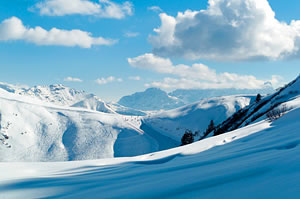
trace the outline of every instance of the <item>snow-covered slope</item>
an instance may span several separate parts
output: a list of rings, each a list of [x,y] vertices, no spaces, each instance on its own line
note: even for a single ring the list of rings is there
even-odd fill
[[[3,198],[221,198],[242,199],[265,198],[280,199],[284,198],[295,199],[299,197],[300,191],[300,124],[299,120],[300,114],[300,108],[291,111],[278,120],[271,123],[267,121],[262,121],[223,135],[209,138],[190,145],[169,150],[136,157],[87,161],[56,163],[0,163],[0,196],[6,196]],[[294,105],[300,105],[299,101],[293,101]]]
[[[166,92],[161,90],[157,88],[150,88],[143,92],[138,92],[134,94],[129,96],[125,96],[120,99],[118,103],[123,106],[144,111],[160,110],[162,109],[167,110],[176,108],[184,105],[185,104],[175,97],[169,96]]]
[[[138,116],[146,116],[147,114],[146,112],[139,110],[123,106],[119,104],[114,102],[109,102],[111,103],[107,103],[107,107],[108,106],[117,113],[121,114],[121,115]]]
[[[237,111],[244,107],[249,105],[251,101],[254,101],[256,96],[242,96],[236,95],[234,96],[228,96],[212,98],[206,99],[196,103],[172,110],[162,112],[151,116],[145,117],[144,122],[149,126],[161,133],[179,141],[184,133],[186,129],[192,130],[193,132],[198,131],[201,133],[197,136],[197,139],[201,137],[208,126],[211,120],[213,120],[214,124],[217,125],[221,123]]]
[[[77,104],[72,105],[72,107],[80,107],[85,109],[97,111],[107,113],[115,113],[115,111],[110,107],[102,100],[98,97],[92,94],[88,95],[87,95],[84,100],[81,101],[76,103]]]
[[[275,92],[263,98],[258,102],[253,102],[248,106],[242,109],[229,118],[220,125],[215,133],[217,135],[237,129],[241,127],[246,126],[255,122],[260,121],[266,118],[267,113],[273,110],[280,109],[283,107],[288,110],[297,107],[297,101],[300,96],[300,75],[296,79],[285,86],[279,89]],[[293,101],[296,100],[296,103]]]
[[[57,106],[50,104],[45,105],[42,101],[29,97],[3,91],[0,91],[0,161],[57,161],[80,160],[132,156],[144,154],[172,147],[179,145],[167,137],[168,142],[164,144],[163,139],[158,139],[158,136],[165,137],[154,131],[149,132],[144,132],[141,128],[140,117],[126,116],[114,113],[105,113],[81,108]]]

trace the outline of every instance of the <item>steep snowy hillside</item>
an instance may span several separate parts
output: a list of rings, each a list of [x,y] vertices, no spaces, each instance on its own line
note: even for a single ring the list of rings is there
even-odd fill
[[[262,121],[223,135],[213,137],[185,146],[165,151],[136,157],[87,161],[56,163],[0,163],[0,195],[7,199],[14,198],[148,198],[221,198],[240,199],[267,198],[278,199],[287,198],[291,199],[299,197],[300,191],[300,124],[299,120],[300,114],[300,108],[291,111],[278,120],[272,122]],[[294,105],[300,106],[300,102],[293,101]]]
[[[202,136],[204,132],[207,128],[211,120],[213,120],[214,124],[217,125],[221,123],[237,111],[244,107],[249,105],[251,101],[254,101],[256,96],[228,96],[212,98],[206,99],[196,103],[172,110],[159,113],[145,118],[144,121],[146,124],[157,131],[174,139],[180,141],[182,136],[186,129],[192,130],[193,132],[197,131],[200,132],[196,139],[198,139]]]
[[[296,79],[285,86],[279,89],[275,92],[261,99],[260,101],[251,103],[250,105],[242,109],[229,118],[225,121],[218,127],[214,133],[216,135],[231,131],[237,129],[241,127],[246,126],[260,120],[266,119],[268,113],[272,113],[272,111],[277,110],[284,112],[297,106],[297,101],[295,105],[294,101],[298,100],[300,96],[300,75]]]
[[[174,141],[161,135],[154,131],[148,133],[140,129],[140,117],[124,116],[114,113],[110,114],[74,107],[68,107],[54,106],[50,104],[45,106],[42,102],[38,100],[31,102],[32,98],[1,91],[0,94],[0,161],[57,161],[80,160],[132,156],[144,154],[160,150],[174,147],[179,145]]]
[[[127,107],[144,111],[159,110],[163,109],[166,110],[173,109],[184,105],[184,103],[179,100],[175,97],[170,96],[165,92],[157,88],[150,88],[143,92],[139,92],[129,96],[126,96],[120,99],[119,104],[124,106]]]

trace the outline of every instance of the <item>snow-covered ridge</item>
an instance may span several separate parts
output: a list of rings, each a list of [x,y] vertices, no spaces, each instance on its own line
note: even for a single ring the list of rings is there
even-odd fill
[[[180,141],[182,136],[186,129],[192,130],[194,132],[199,131],[197,138],[201,137],[208,126],[211,120],[217,125],[221,123],[232,115],[239,110],[249,105],[253,101],[255,100],[256,95],[235,95],[233,96],[227,96],[211,98],[202,100],[198,102],[188,105],[172,110],[167,111],[163,111],[159,113],[145,117],[144,122],[151,127],[156,130],[176,140]]]
[[[41,101],[50,103],[61,106],[70,106],[85,98],[87,94],[83,91],[78,91],[74,89],[65,86],[61,84],[56,84],[48,86],[35,86],[30,88],[28,87],[16,86],[9,84],[4,83],[0,83],[0,88],[10,93],[13,93],[19,95],[26,96],[41,100]]]
[[[108,113],[118,113],[124,115],[135,115],[142,116],[147,114],[142,111],[125,107],[120,105],[116,103],[107,103],[95,95],[93,94],[89,94],[84,91],[79,91],[75,89],[65,86],[61,84],[56,84],[48,86],[36,86],[32,87],[12,85],[10,84],[0,82],[0,92],[2,92],[4,97],[6,96],[5,92],[16,95],[16,100],[19,94],[23,100],[26,99],[22,96],[27,96],[27,101],[31,102],[35,101],[35,103],[40,104],[46,104],[49,106],[53,105],[57,106],[72,107],[77,107],[85,109]]]
[[[266,119],[266,114],[271,111],[281,106],[286,106],[288,110],[295,108],[299,106],[298,102],[300,99],[300,75],[295,80],[283,87],[278,89],[273,93],[267,96],[262,98],[260,101],[251,103],[250,105],[240,110],[231,117],[218,126],[217,132],[214,134],[220,134],[231,131],[256,122],[261,120]]]

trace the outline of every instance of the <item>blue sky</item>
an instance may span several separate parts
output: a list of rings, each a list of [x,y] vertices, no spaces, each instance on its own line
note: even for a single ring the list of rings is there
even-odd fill
[[[117,100],[124,95],[143,90],[148,86],[156,86],[166,90],[172,90],[178,88],[242,88],[246,87],[255,88],[262,86],[264,82],[272,81],[274,87],[290,81],[299,74],[299,63],[297,46],[300,40],[300,30],[298,25],[290,25],[291,20],[300,20],[300,2],[295,0],[269,0],[268,3],[276,14],[276,22],[272,21],[268,29],[260,30],[255,38],[250,36],[249,42],[241,41],[245,36],[238,40],[231,38],[232,34],[228,34],[228,25],[220,25],[216,19],[207,14],[196,13],[194,18],[190,18],[184,13],[185,21],[181,21],[176,17],[178,12],[207,10],[208,2],[204,0],[133,0],[126,4],[122,1],[73,0],[73,3],[87,3],[87,9],[70,8],[70,6],[63,5],[60,0],[13,0],[0,3],[0,51],[0,81],[14,84],[37,85],[46,85],[58,83],[95,93],[100,97],[106,100]],[[84,43],[68,43],[69,36],[62,41],[56,38],[56,34],[48,34],[46,39],[39,39],[40,32],[36,31],[33,36],[28,34],[29,30],[38,26],[49,32],[53,28],[70,31],[75,29],[89,33],[88,38],[104,38],[106,44]],[[176,39],[182,46],[178,47],[177,43],[166,43],[168,36],[153,32],[154,28],[170,33],[169,26],[163,28],[160,13],[164,13],[167,24],[174,19],[179,24],[174,31]],[[15,25],[21,22],[26,30],[22,35],[11,36],[3,22],[15,16],[18,20],[9,20],[9,24]],[[232,24],[234,34],[247,35],[242,28],[237,28],[239,21],[248,27],[254,24],[244,19],[236,18],[237,25]],[[230,11],[242,12],[244,0],[242,3],[224,8],[226,12],[222,18],[231,17]],[[248,7],[246,11],[250,15],[261,17],[261,12],[268,11],[268,7],[263,3],[263,9],[257,10]],[[202,23],[191,28],[185,28],[188,23]],[[209,39],[201,40],[204,33],[210,34]],[[104,9],[112,5],[116,7],[110,12]],[[246,0],[254,5],[258,0]],[[218,6],[221,7],[224,0],[219,0]],[[76,35],[75,40],[85,40]],[[250,44],[257,41],[258,46]],[[255,23],[260,23],[263,19],[259,19]],[[226,0],[227,5],[233,0]],[[230,45],[235,42],[240,46]],[[97,10],[99,4],[103,9]],[[216,82],[213,78],[222,79]],[[194,74],[193,79],[188,76]],[[262,27],[259,24],[253,27]],[[226,31],[221,30],[225,26]],[[278,25],[277,22],[285,25]]]

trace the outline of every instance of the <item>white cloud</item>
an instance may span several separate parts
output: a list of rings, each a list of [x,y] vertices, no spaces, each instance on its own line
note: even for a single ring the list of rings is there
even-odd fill
[[[129,16],[133,14],[133,4],[127,1],[121,4],[115,3],[109,0],[99,0],[99,3],[96,3],[89,0],[44,0],[44,1],[36,4],[31,10],[38,10],[41,15],[54,16],[59,16],[79,14],[80,15],[92,15],[97,17],[106,18],[110,18],[121,19],[129,15]]]
[[[83,31],[77,29],[69,30],[65,30],[54,28],[48,31],[39,26],[33,28],[25,27],[20,19],[16,17],[12,17],[5,20],[0,24],[0,41],[18,40],[22,40],[39,45],[52,45],[67,46],[71,47],[74,46],[78,46],[84,48],[89,48],[94,45],[113,45],[118,41],[110,39],[106,39],[102,37],[92,37],[91,33]]]
[[[139,76],[132,76],[128,77],[129,80],[133,80],[137,81],[141,80],[141,77]]]
[[[117,78],[113,76],[108,76],[110,77],[104,78],[105,77],[99,78],[96,80],[95,81],[97,84],[102,85],[114,82],[121,82],[123,81],[122,78]]]
[[[151,11],[158,12],[162,12],[163,10],[158,6],[153,6],[146,8]]]
[[[68,82],[82,82],[84,81],[79,78],[71,77],[67,77],[63,79],[65,80],[63,81]]]
[[[188,59],[198,59],[202,58],[214,60],[240,60],[263,59],[279,59],[299,54],[300,44],[300,20],[294,20],[289,24],[277,20],[274,13],[267,0],[209,0],[209,4],[207,10],[193,11],[188,10],[183,13],[179,12],[176,17],[170,16],[165,13],[160,13],[161,26],[153,30],[158,34],[149,36],[149,40],[153,47],[153,51],[156,55],[165,56],[182,56]]]
[[[124,35],[126,37],[131,38],[139,36],[140,33],[136,32],[125,32]]]
[[[173,64],[170,59],[159,57],[152,54],[146,54],[133,58],[129,58],[128,61],[131,66],[144,69],[152,70],[159,73],[166,74],[174,76],[165,78],[161,81],[152,82],[151,84],[147,84],[146,86],[150,86],[163,88],[168,89],[179,89],[177,88],[186,89],[201,89],[224,89],[228,88],[245,89],[259,89],[263,88],[270,83],[275,87],[279,82],[281,77],[273,75],[270,80],[260,80],[255,77],[251,75],[241,75],[233,73],[218,73],[214,70],[203,64],[194,64],[190,66],[182,64],[176,65]]]

